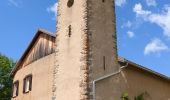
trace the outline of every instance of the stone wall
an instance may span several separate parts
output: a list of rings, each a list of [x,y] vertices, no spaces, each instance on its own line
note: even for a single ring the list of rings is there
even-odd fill
[[[96,79],[100,77],[111,73],[119,69],[117,62],[117,55],[116,32],[116,27],[114,7],[114,0],[59,0],[58,5],[57,30],[56,48],[54,74],[53,72],[54,77],[53,88],[53,100],[66,100],[70,99],[71,100],[86,100],[93,99],[92,94],[92,82]]]
[[[87,95],[87,83],[88,79],[87,60],[87,51],[88,47],[87,43],[88,39],[87,37],[86,16],[87,12],[86,8],[87,8],[86,0],[59,0],[58,14],[57,21],[57,34],[56,45],[55,64],[54,71],[53,94],[53,100],[85,100],[88,98]]]
[[[88,68],[89,66],[89,100],[91,100],[95,97],[92,96],[94,95],[93,90],[92,82],[97,79],[104,76],[117,71],[119,70],[119,66],[117,60],[117,44],[116,29],[115,10],[114,0],[88,0],[88,4],[87,9],[88,7],[87,22],[87,26],[89,42],[89,54],[88,59],[89,63]],[[110,84],[113,82],[109,81]]]

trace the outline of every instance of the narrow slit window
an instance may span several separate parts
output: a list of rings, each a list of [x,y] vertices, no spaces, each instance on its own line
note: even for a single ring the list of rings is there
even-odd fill
[[[106,69],[106,65],[105,56],[103,56],[103,69],[105,70]]]
[[[102,0],[103,4],[105,1],[106,0]]]
[[[72,29],[71,30],[71,25],[69,25],[68,30],[68,36],[71,37],[71,33]]]

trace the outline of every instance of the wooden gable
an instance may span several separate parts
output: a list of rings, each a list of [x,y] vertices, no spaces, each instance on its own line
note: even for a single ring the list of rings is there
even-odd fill
[[[52,34],[46,31],[41,29],[42,30],[38,30],[35,36],[26,50],[21,58],[18,62],[15,67],[11,73],[11,75],[15,73],[15,72],[23,67],[24,67],[29,64],[37,60],[50,54],[54,53],[55,49],[55,35]]]
[[[46,34],[40,34],[40,35],[35,42],[35,43],[30,49],[30,50],[26,56],[23,60],[20,66],[22,67],[27,65],[41,58],[50,54],[54,52],[54,47],[55,39],[52,37]]]

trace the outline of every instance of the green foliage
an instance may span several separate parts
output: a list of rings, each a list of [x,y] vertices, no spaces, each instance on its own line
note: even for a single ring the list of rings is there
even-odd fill
[[[140,94],[140,95],[135,97],[134,100],[144,100],[144,94],[146,93],[144,93]]]
[[[148,94],[147,93],[143,93],[139,95],[135,97],[134,96],[134,100],[144,100],[144,95]],[[126,92],[122,94],[121,99],[122,100],[130,100],[128,96],[128,92],[127,94]]]
[[[5,56],[1,54],[0,55],[0,100],[10,100],[11,96],[12,84],[12,78],[10,77],[10,73],[12,69],[12,68],[14,65],[15,64],[14,61]]]
[[[122,100],[129,100],[128,96],[128,92],[127,94],[126,92],[122,94],[121,99]]]

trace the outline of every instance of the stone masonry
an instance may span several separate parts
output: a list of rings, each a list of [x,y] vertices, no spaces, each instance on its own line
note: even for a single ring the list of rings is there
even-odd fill
[[[56,47],[55,58],[56,59],[54,68],[53,77],[53,95],[52,100],[93,100],[92,82],[96,79],[103,76],[111,73],[119,69],[117,62],[117,55],[116,34],[114,4],[114,0],[58,0],[58,4],[57,31]]]

